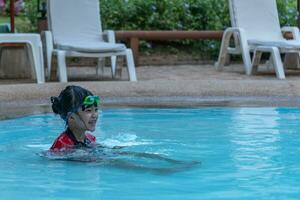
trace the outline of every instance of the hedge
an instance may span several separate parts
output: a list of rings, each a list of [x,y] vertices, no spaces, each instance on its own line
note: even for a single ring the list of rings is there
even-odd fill
[[[103,29],[122,30],[224,30],[225,28],[230,26],[230,20],[228,6],[228,0],[100,0],[101,16]],[[298,13],[297,10],[297,0],[277,0],[280,22],[283,25],[295,25]],[[204,48],[205,51],[215,54],[218,49],[219,43],[216,41],[203,41],[199,42],[191,41],[180,41],[179,44],[188,45]],[[37,0],[26,0],[26,15],[31,22],[32,27],[36,27],[36,21],[37,17],[36,4]]]

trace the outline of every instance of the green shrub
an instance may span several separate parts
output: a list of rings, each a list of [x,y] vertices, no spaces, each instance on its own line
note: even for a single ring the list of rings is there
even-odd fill
[[[100,0],[102,23],[104,29],[123,30],[222,30],[229,26],[230,24],[229,14],[227,0]],[[297,0],[277,0],[278,8],[280,16],[280,21],[282,25],[295,25],[297,16]],[[25,10],[26,16],[35,28],[38,15],[36,8],[37,8],[37,0],[25,0]]]
[[[297,0],[279,0],[277,2],[279,13],[280,22],[282,26],[288,26],[286,25],[292,26],[296,26],[297,16],[298,18],[297,4]]]
[[[101,11],[103,26],[105,28],[119,30],[222,30],[230,25],[229,13],[227,0],[146,0],[101,0]],[[278,8],[280,16],[280,21],[282,25],[295,25],[297,16],[297,0],[277,0]]]
[[[223,30],[230,25],[230,20],[227,0],[100,0],[101,14],[103,29],[122,30]],[[296,25],[296,19],[298,14],[297,9],[297,0],[277,0],[280,21],[282,25]],[[219,41],[208,41],[178,41],[174,43],[177,45],[188,46],[190,47],[199,48],[213,56],[217,55],[219,45]],[[36,8],[37,0],[26,0],[26,15],[33,27],[36,27],[37,17],[37,13]],[[152,47],[149,45],[143,41],[144,47]]]
[[[37,9],[37,0],[25,0],[25,14],[28,20],[30,21],[31,25],[30,27],[31,31],[37,31],[37,20],[38,16]]]
[[[140,0],[101,0],[101,11],[103,26],[105,28],[119,30],[209,30],[207,29],[218,30],[222,29],[229,24],[229,19],[227,1],[225,0],[146,0],[148,1]]]

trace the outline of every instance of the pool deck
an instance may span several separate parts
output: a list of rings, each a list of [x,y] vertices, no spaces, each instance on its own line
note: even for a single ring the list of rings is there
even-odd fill
[[[245,76],[242,65],[234,64],[227,67],[221,72],[216,71],[212,65],[147,66],[138,67],[137,72],[138,82],[130,82],[126,81],[127,77],[126,68],[123,68],[122,77],[119,76],[115,81],[110,78],[110,68],[105,68],[104,76],[98,78],[95,74],[95,68],[89,67],[69,67],[68,72],[70,76],[70,82],[66,83],[50,82],[43,84],[36,84],[31,80],[0,80],[0,116],[9,116],[15,113],[33,113],[37,110],[32,107],[39,107],[39,112],[45,112],[50,111],[49,104],[50,106],[49,97],[58,95],[60,91],[68,85],[80,85],[89,89],[96,94],[102,97],[104,106],[118,106],[134,107],[138,106],[169,107],[179,106],[183,107],[200,106],[209,106],[213,105],[220,106],[281,106],[296,107],[300,106],[300,70],[286,70],[286,80],[280,80],[276,79],[275,73],[268,71],[267,67],[263,67],[257,75],[251,76]]]

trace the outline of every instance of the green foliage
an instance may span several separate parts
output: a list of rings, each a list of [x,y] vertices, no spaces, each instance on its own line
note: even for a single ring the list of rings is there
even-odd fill
[[[105,29],[124,30],[222,30],[230,25],[230,20],[228,6],[228,0],[145,0],[101,0],[101,11],[103,26]],[[280,21],[282,25],[295,25],[297,16],[297,0],[277,0],[278,8],[280,16]]]
[[[230,20],[228,6],[228,0],[100,0],[101,14],[103,29],[122,30],[224,30],[225,28],[230,26]],[[277,0],[280,21],[282,25],[296,25],[296,19],[298,14],[297,9],[297,0]],[[179,41],[175,43],[178,45],[199,48],[211,55],[216,55],[219,47],[219,41],[206,40],[204,41]],[[26,7],[25,9],[26,15],[32,25],[31,27],[36,27],[37,17],[37,0],[26,0]],[[152,46],[144,42],[142,43],[146,47]]]
[[[28,21],[30,21],[31,26],[28,28],[32,31],[36,31],[37,29],[37,20],[38,16],[37,9],[37,0],[25,0],[25,14],[27,18]]]
[[[298,16],[297,5],[297,0],[277,0],[277,6],[278,6],[280,22],[282,26],[296,26],[296,21]]]
[[[227,0],[148,0],[146,1],[142,0],[101,0],[101,11],[103,26],[105,28],[119,30],[209,30],[219,30],[229,25],[229,20]]]
[[[230,26],[230,20],[228,4],[228,0],[101,0],[101,12],[103,28],[105,29],[120,30],[223,30]],[[281,25],[296,25],[297,11],[297,0],[277,0]],[[191,40],[181,41],[175,42],[175,46],[182,46],[196,49],[200,49],[211,57],[217,57],[220,41],[210,40],[199,41]],[[152,46],[143,42],[144,50]]]

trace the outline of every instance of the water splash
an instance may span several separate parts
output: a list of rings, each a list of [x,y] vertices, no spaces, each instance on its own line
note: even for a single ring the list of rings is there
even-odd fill
[[[121,133],[117,135],[112,137],[113,138],[104,139],[106,140],[101,141],[101,145],[102,144],[105,146],[112,148],[116,146],[124,146],[128,147],[130,146],[147,145],[152,144],[154,143],[150,140],[148,140],[137,138],[139,137],[134,134],[128,134],[126,133],[124,134]]]
[[[48,150],[51,146],[51,144],[29,144],[27,145],[26,146],[26,147],[31,148],[35,148],[43,150]]]

